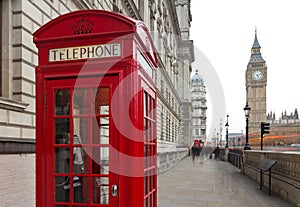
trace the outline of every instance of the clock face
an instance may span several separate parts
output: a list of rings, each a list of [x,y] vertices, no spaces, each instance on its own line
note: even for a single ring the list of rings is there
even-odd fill
[[[253,79],[256,80],[261,80],[263,77],[263,73],[260,71],[254,71],[252,74]]]

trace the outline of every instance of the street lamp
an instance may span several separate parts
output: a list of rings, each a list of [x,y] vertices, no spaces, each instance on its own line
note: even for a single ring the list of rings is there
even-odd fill
[[[251,108],[248,106],[248,103],[246,103],[246,107],[245,105],[244,109],[246,120],[246,143],[244,149],[245,150],[249,150],[251,149],[248,142],[248,129],[249,117]]]
[[[228,127],[229,129],[228,119],[229,115],[227,115],[227,121],[225,125],[226,131],[226,143],[225,148],[228,148]]]

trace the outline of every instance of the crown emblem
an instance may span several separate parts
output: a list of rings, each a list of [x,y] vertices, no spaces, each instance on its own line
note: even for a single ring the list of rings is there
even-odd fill
[[[75,35],[80,34],[86,34],[91,33],[94,25],[90,20],[84,19],[82,16],[82,19],[81,19],[75,23],[72,27],[72,29]]]

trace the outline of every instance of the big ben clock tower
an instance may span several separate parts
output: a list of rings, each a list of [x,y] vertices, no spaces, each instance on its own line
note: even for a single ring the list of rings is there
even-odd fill
[[[260,50],[261,48],[257,38],[257,32],[255,29],[255,37],[253,45],[251,49],[251,56],[249,62],[247,66],[246,75],[246,98],[247,102],[251,109],[249,120],[249,133],[256,132],[260,131],[260,122],[266,122],[266,96],[267,74],[267,68],[266,63],[261,54]]]

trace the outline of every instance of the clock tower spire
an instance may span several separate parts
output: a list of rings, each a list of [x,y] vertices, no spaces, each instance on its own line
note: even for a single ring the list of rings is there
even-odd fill
[[[247,66],[246,73],[246,82],[245,80],[246,88],[246,101],[251,108],[249,120],[249,133],[256,132],[260,131],[260,122],[266,122],[266,96],[267,74],[267,66],[265,61],[262,56],[260,51],[261,47],[258,41],[257,35],[257,31],[255,28],[255,34],[253,46],[252,45],[250,59]]]

